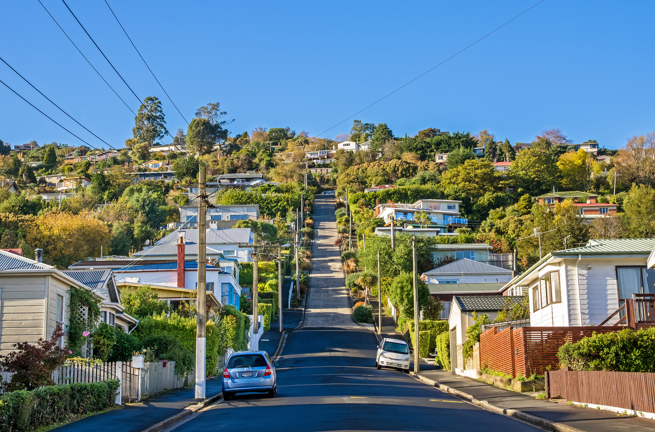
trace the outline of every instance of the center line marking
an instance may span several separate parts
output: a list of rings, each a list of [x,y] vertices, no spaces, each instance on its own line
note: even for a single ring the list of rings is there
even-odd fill
[[[351,398],[365,398],[367,397],[363,397],[351,396]]]

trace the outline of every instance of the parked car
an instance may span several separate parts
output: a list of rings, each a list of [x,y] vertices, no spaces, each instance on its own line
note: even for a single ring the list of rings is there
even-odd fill
[[[229,359],[227,365],[224,369],[223,374],[223,396],[225,400],[230,400],[236,393],[255,392],[266,392],[269,397],[274,397],[277,391],[276,372],[269,355],[263,351],[256,352],[238,352],[233,354]]]
[[[376,358],[376,368],[381,370],[381,367],[389,367],[401,370],[409,374],[410,364],[409,348],[406,342],[401,340],[385,338],[383,339],[378,348]]]

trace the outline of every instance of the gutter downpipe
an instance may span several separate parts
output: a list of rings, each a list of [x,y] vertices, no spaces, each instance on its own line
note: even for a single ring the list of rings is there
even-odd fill
[[[578,259],[576,262],[576,279],[577,293],[578,301],[579,317],[580,321],[579,325],[582,326],[582,322],[581,301],[580,287],[579,280],[579,267],[578,265],[582,258],[581,254],[579,254]]]

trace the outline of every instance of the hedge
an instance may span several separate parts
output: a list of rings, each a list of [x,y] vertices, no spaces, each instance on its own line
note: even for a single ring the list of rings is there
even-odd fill
[[[258,261],[258,277],[259,281],[265,281],[272,278],[277,279],[277,262]],[[239,271],[239,286],[253,286],[253,267],[252,263],[240,263],[241,268]]]
[[[345,281],[345,286],[349,289],[347,290],[351,290],[356,287],[357,287],[356,283],[355,283],[361,274],[361,272],[356,272],[350,274],[346,276]]]
[[[419,333],[426,331],[430,333],[430,336],[428,340],[428,349],[430,353],[434,352],[436,348],[436,340],[437,336],[445,331],[448,331],[448,321],[444,320],[424,320],[419,322]],[[408,322],[409,328],[412,345],[414,344],[415,337],[414,330],[414,320]],[[419,339],[419,345],[421,342]]]
[[[628,328],[616,333],[595,333],[590,337],[586,337],[576,343],[567,343],[559,348],[558,356],[563,365],[577,371],[608,371],[631,372],[655,372],[655,328],[634,331]]]
[[[433,332],[427,331],[419,331],[419,357],[423,358],[427,358],[430,352],[430,345],[432,340],[431,336]]]
[[[373,311],[372,306],[368,305],[360,305],[354,309],[354,313],[353,315],[356,322],[362,323],[374,324]]]
[[[263,316],[263,323],[264,331],[270,331],[270,326],[272,319],[272,305],[265,303],[258,303],[258,314]]]
[[[182,317],[173,313],[170,317],[163,315],[148,317],[141,319],[138,326],[134,329],[133,333],[138,339],[143,341],[150,336],[159,335],[163,333],[169,334],[179,340],[182,346],[194,354],[196,351],[196,333],[197,325],[195,317],[191,318]],[[208,320],[206,327],[206,349],[207,371],[214,371],[218,363],[219,348],[222,352],[225,348],[221,346],[219,332],[213,322]]]
[[[341,257],[342,261],[346,261],[349,259],[353,258],[357,259],[357,253],[353,251],[347,251],[343,252]]]
[[[223,308],[223,316],[231,316],[235,318],[236,322],[235,332],[232,336],[231,340],[228,341],[228,347],[236,351],[244,351],[248,349],[250,322],[248,315],[244,314],[231,305],[225,305]]]
[[[0,396],[0,432],[28,431],[68,420],[71,416],[82,415],[105,410],[113,406],[115,401],[116,393],[119,387],[119,382],[115,380],[92,383],[79,383],[67,385],[48,386],[32,391],[20,390]]]
[[[267,304],[271,305],[271,319],[275,318],[278,314],[278,305],[277,298],[262,298],[260,297],[258,305],[259,304]]]
[[[445,331],[437,336],[436,341],[436,347],[437,355],[438,359],[444,370],[450,370],[450,331]]]

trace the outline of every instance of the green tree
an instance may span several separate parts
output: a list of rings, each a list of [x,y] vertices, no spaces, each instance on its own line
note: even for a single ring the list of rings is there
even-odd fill
[[[200,108],[196,112],[196,117],[208,120],[214,128],[213,135],[214,133],[215,142],[221,144],[227,139],[229,132],[226,126],[234,122],[234,119],[230,120],[222,120],[228,113],[225,111],[221,111],[220,102],[210,103]]]
[[[290,138],[287,134],[287,130],[290,128],[271,128],[268,132],[268,140],[271,142],[280,142],[282,141]]]
[[[408,318],[413,318],[414,312],[414,301],[413,278],[413,274],[402,272],[399,276],[395,277],[389,289],[389,295],[394,305],[400,309],[401,316]],[[418,301],[419,309],[422,309],[429,304],[430,294],[427,284],[417,277],[418,297]]]
[[[510,173],[519,194],[528,194],[535,196],[551,190],[555,186],[559,184],[559,170],[557,166],[555,157],[550,151],[530,148],[520,152],[512,163]]]
[[[37,180],[35,175],[31,167],[27,165],[23,165],[20,170],[19,175],[22,179],[24,183],[29,184],[36,184]]]
[[[130,189],[134,187],[134,185],[124,192],[130,197],[128,201],[132,208],[144,216],[150,228],[157,229],[166,222],[166,202],[161,192],[147,188],[136,189],[134,193],[130,193]]]
[[[159,301],[156,292],[151,290],[150,286],[143,286],[136,289],[121,289],[121,301],[127,313],[132,316],[140,318],[151,316],[159,315],[164,312],[168,311],[167,303]]]
[[[0,155],[9,155],[11,150],[11,147],[6,143],[1,140],[0,141]]]
[[[103,197],[105,193],[109,187],[109,183],[105,176],[102,172],[97,172],[92,175],[91,181],[91,185],[89,186],[89,190],[94,196],[99,197]]]
[[[591,175],[593,171],[594,157],[583,149],[579,149],[578,152],[569,152],[560,156],[558,160],[557,165],[560,170],[562,178],[562,186],[569,190],[579,190],[586,191],[590,184]]]
[[[46,147],[46,149],[45,154],[43,160],[43,164],[49,169],[56,167],[57,163],[57,158],[55,149],[54,145],[50,145]]]
[[[427,128],[418,132],[417,137],[417,139],[421,140],[425,140],[436,137],[437,136],[441,133],[440,129],[431,128]]]
[[[375,125],[372,123],[364,123],[360,120],[353,120],[353,125],[350,132],[350,140],[357,142],[363,142],[367,141],[375,129]]]
[[[199,171],[199,160],[191,156],[185,156],[187,157],[177,158],[173,164],[173,170],[177,179],[179,180],[186,179],[196,179]],[[224,159],[232,159],[230,158],[221,158]]]
[[[623,205],[629,235],[633,238],[652,238],[655,234],[655,225],[654,221],[655,213],[655,191],[650,187],[643,185],[633,185],[625,199]]]
[[[448,169],[453,169],[459,166],[464,164],[468,160],[472,160],[477,159],[472,149],[463,147],[459,147],[448,153],[447,164]]]
[[[375,128],[371,140],[371,149],[375,151],[381,151],[382,147],[388,140],[392,140],[394,139],[392,131],[389,128],[386,123],[379,123]]]
[[[516,157],[516,152],[513,147],[510,143],[508,139],[505,139],[505,140],[501,146],[500,150],[504,161],[509,162],[513,161]]]
[[[134,138],[141,142],[146,143],[150,147],[159,139],[166,135],[168,132],[165,126],[165,118],[160,100],[156,97],[149,96],[145,98],[144,103],[141,105],[135,118],[135,126],[132,130]]]
[[[441,185],[448,194],[448,188],[453,187],[465,191],[468,196],[475,200],[488,193],[492,193],[497,191],[499,183],[493,164],[487,161],[476,159],[467,159],[463,164],[448,170],[443,174]],[[447,162],[450,164],[450,155]]]
[[[8,173],[13,176],[18,176],[21,170],[22,164],[21,160],[14,154],[11,158]]]
[[[192,154],[204,155],[212,152],[217,138],[215,134],[215,129],[209,120],[202,118],[194,118],[189,125],[186,137],[187,149]]]

